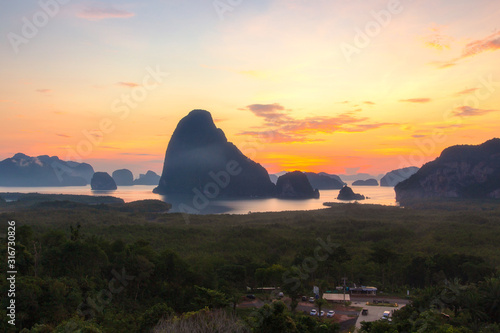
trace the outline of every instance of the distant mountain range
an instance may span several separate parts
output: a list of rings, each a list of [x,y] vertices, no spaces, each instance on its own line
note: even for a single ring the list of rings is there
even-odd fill
[[[12,158],[8,158],[0,162],[0,186],[12,186],[27,187],[31,186],[35,187],[42,186],[85,186],[89,183],[94,173],[92,166],[86,163],[80,163],[68,161],[61,161],[57,156],[50,157],[46,155],[31,157],[21,153],[17,153]]]
[[[90,184],[92,178],[95,173],[94,169],[90,164],[71,161],[63,161],[59,157],[43,155],[34,157],[26,155],[22,153],[17,153],[13,157],[0,161],[0,186],[11,187],[47,187],[70,186],[85,186]],[[141,174],[138,179],[133,180],[132,171],[125,169],[114,171],[113,175],[118,186],[137,185],[158,185],[160,177],[154,171],[149,171],[145,174]]]

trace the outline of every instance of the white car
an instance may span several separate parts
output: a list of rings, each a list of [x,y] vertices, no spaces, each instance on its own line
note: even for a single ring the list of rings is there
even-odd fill
[[[322,310],[319,315],[321,317],[325,316],[323,315],[325,314],[323,310]]]
[[[335,311],[333,310],[331,310],[327,312],[327,318],[331,318],[334,317],[335,313]]]
[[[383,320],[387,320],[391,321],[390,316],[391,312],[389,311],[384,311],[384,312],[381,319]]]
[[[310,312],[311,317],[312,316],[316,316],[317,314],[317,310],[316,309],[312,309]]]

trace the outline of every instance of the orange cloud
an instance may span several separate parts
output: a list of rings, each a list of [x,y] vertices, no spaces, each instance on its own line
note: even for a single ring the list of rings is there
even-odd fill
[[[407,99],[399,100],[399,102],[419,103],[427,103],[431,101],[433,99],[427,98],[410,98],[412,99]]]
[[[117,85],[122,86],[133,88],[139,86],[139,84],[132,82],[120,82],[116,83]]]
[[[70,138],[71,136],[64,134],[56,134],[56,136],[67,138]]]
[[[374,105],[377,104],[371,101],[365,101],[362,103],[370,105]]]

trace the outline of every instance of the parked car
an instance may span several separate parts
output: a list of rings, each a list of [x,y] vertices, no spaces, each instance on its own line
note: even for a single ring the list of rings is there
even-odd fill
[[[310,312],[311,317],[312,316],[316,316],[317,314],[317,310],[316,309],[312,309]]]
[[[307,296],[302,296],[302,301],[307,301]]]
[[[324,313],[323,309],[319,314],[320,317],[323,317],[325,313]]]
[[[278,293],[278,297],[281,297],[279,298],[284,297],[284,293],[283,292],[280,292]]]
[[[368,315],[368,309],[367,308],[363,308],[362,311],[362,315]]]
[[[256,299],[255,295],[251,294],[250,294],[249,294],[245,296],[249,299],[253,299],[251,300]]]
[[[389,320],[390,314],[392,312],[388,311],[384,311],[384,312],[381,319],[385,320]]]
[[[314,303],[315,299],[314,297],[309,297],[309,301],[310,303]]]
[[[335,313],[335,311],[333,310],[329,310],[327,313],[327,318],[331,318],[334,317]]]

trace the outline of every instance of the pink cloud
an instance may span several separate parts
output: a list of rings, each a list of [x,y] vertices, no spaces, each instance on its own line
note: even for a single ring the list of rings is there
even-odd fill
[[[77,16],[81,18],[94,21],[99,20],[111,18],[129,18],[135,16],[135,13],[120,9],[112,7],[105,7],[102,5],[100,6],[96,6],[88,7],[77,13]]]
[[[462,107],[457,107],[454,112],[455,115],[458,116],[464,117],[469,116],[478,116],[486,114],[491,112],[495,112],[499,110],[485,109],[479,109],[468,106],[460,106]]]
[[[418,103],[427,103],[431,101],[433,99],[427,98],[410,98],[412,99],[408,99],[398,100],[401,102]]]
[[[500,31],[498,31],[485,38],[471,42],[464,47],[461,58],[472,56],[483,52],[490,51],[494,51],[500,48]]]
[[[495,51],[500,49],[500,31],[497,31],[492,34],[482,39],[475,40],[467,44],[462,50],[462,54],[458,57],[450,61],[444,62],[436,62],[432,63],[440,69],[449,68],[447,67],[455,66],[459,61],[469,57],[477,55],[489,51]]]
[[[469,88],[471,89],[466,89],[458,92],[454,94],[457,96],[465,95],[470,94],[476,91],[477,90],[479,89],[477,88]]]
[[[37,89],[36,91],[40,93],[48,93],[52,92],[52,89]]]
[[[239,135],[246,135],[270,137],[272,142],[278,143],[285,142],[303,142],[320,141],[322,140],[307,138],[308,135],[320,133],[349,132],[362,132],[378,128],[396,124],[388,123],[370,123],[368,118],[354,116],[350,113],[344,113],[334,116],[324,116],[308,117],[301,119],[297,119],[291,116],[288,109],[279,104],[254,104],[242,109],[250,111],[257,116],[265,119],[265,128],[258,131],[247,131],[239,133]]]

